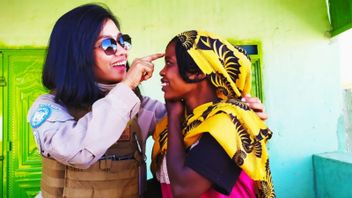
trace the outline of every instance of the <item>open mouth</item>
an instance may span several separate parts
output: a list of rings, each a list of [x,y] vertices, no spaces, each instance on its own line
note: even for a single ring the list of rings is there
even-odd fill
[[[165,91],[165,89],[169,84],[169,82],[167,80],[163,79],[161,79],[162,92],[163,91]]]
[[[114,69],[121,70],[125,70],[126,69],[126,65],[127,61],[118,61],[120,62],[116,62],[112,64],[112,66]]]

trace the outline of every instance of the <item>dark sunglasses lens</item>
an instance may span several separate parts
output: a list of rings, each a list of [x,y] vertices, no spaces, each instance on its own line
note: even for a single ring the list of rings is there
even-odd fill
[[[117,44],[115,40],[110,38],[108,39],[104,39],[101,44],[101,46],[104,51],[107,55],[111,55],[116,53],[117,48]]]
[[[131,37],[127,34],[122,34],[118,39],[119,44],[123,47],[127,49],[128,49],[130,48],[132,43],[131,42]]]

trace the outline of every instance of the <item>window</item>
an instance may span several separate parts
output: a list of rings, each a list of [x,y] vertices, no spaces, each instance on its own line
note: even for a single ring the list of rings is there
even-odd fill
[[[253,43],[240,43],[236,41],[234,42],[230,41],[231,44],[238,46],[244,49],[250,57],[251,58],[252,66],[252,82],[251,95],[260,98],[261,101],[264,102],[263,85],[262,73],[261,52],[261,47],[259,44]]]

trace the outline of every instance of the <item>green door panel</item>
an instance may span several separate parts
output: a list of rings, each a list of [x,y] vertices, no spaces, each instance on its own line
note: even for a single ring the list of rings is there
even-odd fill
[[[264,103],[263,81],[262,76],[262,61],[261,63],[262,58],[261,43],[257,41],[238,41],[231,39],[229,39],[230,43],[234,45],[236,45],[244,49],[250,57],[252,65],[251,68],[252,75],[251,86],[251,96],[259,97],[258,98]]]
[[[261,58],[257,55],[250,55],[251,60],[252,64],[252,69],[251,67],[252,73],[251,91],[251,95],[256,97],[260,98],[261,101],[264,102],[263,86],[262,75],[262,69],[260,59]]]
[[[0,128],[0,155],[1,159],[0,162],[0,178],[2,182],[0,186],[0,195],[3,195],[3,189],[4,185],[3,180],[4,180],[3,175],[4,165],[4,161],[3,142],[3,130],[4,132],[3,124],[2,124],[4,119],[3,118],[3,84],[5,87],[5,80],[3,76],[3,54],[0,50],[0,53],[0,93]]]
[[[44,49],[18,49],[14,50],[1,50],[3,57],[3,75],[8,84],[3,89],[3,124],[3,137],[5,142],[3,146],[5,153],[3,184],[4,188],[3,197],[32,197],[36,195],[40,189],[41,167],[41,159],[34,140],[31,129],[27,121],[27,112],[30,106],[38,96],[46,91],[41,84],[41,74],[44,58]]]

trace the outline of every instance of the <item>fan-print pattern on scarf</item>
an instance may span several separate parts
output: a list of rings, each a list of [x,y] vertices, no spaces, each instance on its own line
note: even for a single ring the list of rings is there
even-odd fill
[[[270,168],[269,163],[269,158],[266,162],[266,171],[268,180],[266,181],[258,181],[259,184],[257,184],[258,188],[258,192],[256,193],[258,198],[276,198],[276,194],[274,188],[272,180],[272,177]]]
[[[264,129],[260,129],[258,134],[252,139],[250,135],[242,125],[238,118],[233,114],[224,111],[220,109],[218,111],[219,103],[224,102],[225,101],[221,101],[210,106],[201,114],[201,116],[186,126],[186,122],[184,125],[183,135],[186,136],[189,131],[198,127],[203,121],[212,116],[219,114],[227,114],[231,119],[240,138],[240,141],[243,149],[240,149],[234,154],[233,159],[236,164],[241,167],[244,163],[245,159],[249,154],[254,153],[255,157],[262,158],[262,144],[260,143],[263,139],[267,140],[271,138],[272,132],[268,128]],[[276,197],[272,182],[271,172],[269,166],[269,159],[266,162],[266,172],[268,180],[266,181],[256,181],[256,185],[258,188],[257,197]],[[226,101],[227,103],[240,108],[248,112],[251,109],[246,104],[241,101],[235,99],[231,99]],[[187,117],[190,118],[194,116],[193,113]]]
[[[201,36],[197,44],[197,48],[204,50],[211,50],[215,52],[219,58],[219,60],[225,68],[227,73],[230,77],[234,83],[239,78],[240,72],[240,65],[238,62],[239,59],[234,55],[233,51],[228,49],[226,45],[225,45],[218,39],[214,39],[207,37]],[[213,85],[217,88],[217,91],[221,92],[229,98],[234,98],[236,95],[229,83],[229,82],[223,74],[217,72],[211,74],[211,81]]]
[[[208,118],[208,116],[213,110],[216,111],[217,106],[218,108],[218,103],[221,103],[225,101],[218,101],[218,102],[211,105],[203,112],[201,116],[189,124],[187,126],[187,122],[183,123],[183,127],[184,129],[183,134],[184,136],[190,131],[194,128],[198,127],[204,120]],[[246,111],[248,111],[250,110],[249,106],[245,103],[236,99],[230,99],[225,102],[225,103],[229,103],[242,109]],[[195,115],[191,114],[187,117],[186,121],[190,118],[194,116]],[[221,111],[217,112],[220,113],[224,113]]]
[[[197,32],[195,31],[186,31],[188,32],[184,32],[178,35],[177,36],[180,41],[181,42],[183,47],[187,50],[191,48],[192,48],[193,45],[197,36]]]

